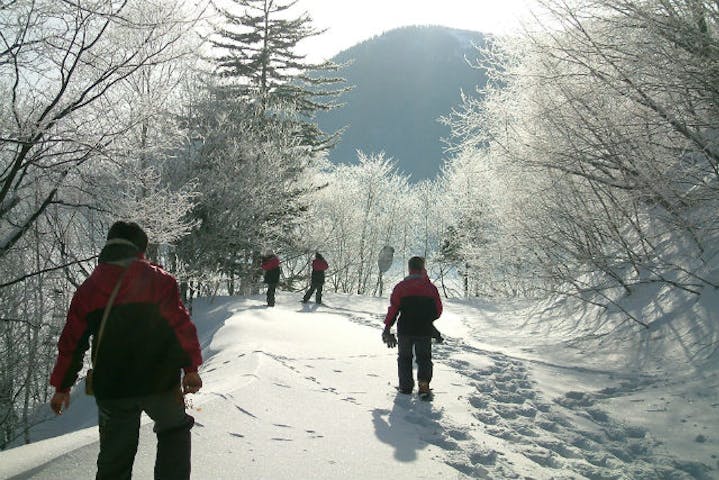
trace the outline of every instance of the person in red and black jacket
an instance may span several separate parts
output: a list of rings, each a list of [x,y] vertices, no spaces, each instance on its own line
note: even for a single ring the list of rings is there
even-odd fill
[[[328,264],[322,255],[318,252],[316,252],[315,257],[312,263],[311,283],[310,287],[305,294],[301,303],[307,303],[316,290],[315,300],[317,305],[322,303],[322,295],[323,285],[325,281],[325,272],[328,268]]]
[[[146,233],[135,223],[115,222],[109,230],[106,244],[100,253],[98,265],[73,296],[65,324],[58,343],[58,356],[49,382],[57,389],[51,401],[51,407],[58,416],[69,406],[71,388],[76,381],[92,336],[93,370],[93,387],[99,414],[100,447],[97,479],[130,479],[137,446],[141,413],[145,411],[154,421],[158,442],[154,478],[190,479],[190,432],[195,420],[185,412],[183,393],[196,393],[203,385],[197,370],[203,360],[195,326],[181,301],[176,279],[158,266],[149,262],[144,256],[148,241]],[[99,336],[100,323],[112,292],[119,283],[119,288]]]
[[[264,273],[263,276],[263,282],[267,284],[267,296],[266,294],[267,305],[271,307],[275,306],[275,294],[276,288],[279,283],[281,271],[280,264],[280,259],[271,250],[267,250],[264,256],[261,257],[261,267]]]
[[[441,316],[443,307],[437,288],[431,282],[426,274],[424,257],[412,257],[408,264],[410,274],[394,287],[390,299],[390,305],[384,322],[385,326],[382,335],[383,341],[390,347],[398,346],[398,363],[399,391],[409,395],[414,387],[412,364],[414,351],[418,368],[417,379],[420,395],[430,395],[429,385],[432,379],[433,367],[431,356],[431,337],[441,338],[433,322]],[[397,338],[389,331],[397,320]]]

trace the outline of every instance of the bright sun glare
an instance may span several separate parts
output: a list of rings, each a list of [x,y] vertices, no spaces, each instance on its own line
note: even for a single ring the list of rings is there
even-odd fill
[[[441,2],[433,0],[301,0],[296,5],[301,9],[309,12],[316,27],[328,29],[323,35],[317,38],[306,40],[304,47],[310,55],[328,59],[340,51],[366,39],[397,27],[409,25],[440,25],[461,29],[480,31],[484,33],[506,33],[519,29],[521,16],[527,15],[533,0],[445,0]]]

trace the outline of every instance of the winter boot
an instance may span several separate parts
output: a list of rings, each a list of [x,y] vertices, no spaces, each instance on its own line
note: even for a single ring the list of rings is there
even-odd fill
[[[429,382],[420,380],[419,382],[418,380],[418,396],[423,399],[429,398],[431,395],[431,390],[429,386]]]

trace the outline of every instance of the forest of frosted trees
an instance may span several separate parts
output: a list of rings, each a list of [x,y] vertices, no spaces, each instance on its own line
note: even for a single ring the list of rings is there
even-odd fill
[[[118,219],[134,220],[146,229],[152,241],[147,255],[177,276],[188,304],[195,296],[253,294],[259,290],[259,252],[271,247],[283,258],[283,287],[291,291],[305,288],[311,255],[318,249],[329,261],[327,291],[378,295],[377,253],[388,244],[395,249],[396,279],[409,255],[426,255],[430,274],[444,295],[492,297],[570,295],[598,305],[616,304],[641,284],[654,283],[694,295],[719,284],[716,259],[719,141],[719,5],[701,0],[593,1],[541,1],[545,10],[522,35],[495,39],[470,62],[489,73],[491,82],[482,92],[464,92],[463,102],[444,118],[454,133],[438,179],[414,184],[381,152],[362,152],[338,166],[328,163],[327,153],[342,135],[317,129],[313,113],[342,106],[341,65],[308,62],[295,48],[302,39],[322,34],[303,11],[301,1],[231,0],[219,11],[209,3],[160,0],[0,0],[0,449],[24,439],[28,427],[44,416],[49,393],[47,382],[70,296],[92,269],[110,223]]]

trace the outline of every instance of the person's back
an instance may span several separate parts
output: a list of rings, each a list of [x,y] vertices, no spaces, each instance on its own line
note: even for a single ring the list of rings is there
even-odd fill
[[[315,299],[317,304],[322,304],[322,293],[325,280],[325,272],[329,267],[328,263],[322,255],[318,252],[315,252],[315,257],[312,262],[312,270],[310,280],[310,287],[306,292],[302,300],[302,303],[307,303],[311,297],[313,293],[317,292]]]
[[[80,351],[85,352],[90,334],[93,339],[93,355],[97,355],[93,378],[96,398],[120,398],[164,392],[180,385],[180,368],[200,365],[201,361],[195,327],[189,319],[189,314],[180,299],[175,279],[158,266],[152,264],[126,245],[110,242],[101,252],[98,265],[78,289],[71,303],[68,323],[60,339],[58,364],[53,372],[52,383],[66,387],[73,384],[77,377],[76,363],[83,358],[74,358]],[[111,293],[121,276],[122,281],[105,323],[99,350],[99,324]]]
[[[391,297],[391,305],[398,305],[397,334],[402,335],[433,336],[433,321],[440,317],[442,307],[438,291],[425,274],[421,273],[412,273],[394,287]]]
[[[93,374],[86,377],[86,386],[91,382],[98,408],[100,439],[97,479],[125,480],[131,477],[135,454],[138,446],[138,432],[142,411],[146,412],[154,421],[158,440],[155,469],[155,478],[190,479],[191,430],[195,420],[185,412],[183,394],[197,392],[203,384],[197,371],[202,359],[196,329],[180,299],[177,282],[171,275],[144,258],[148,237],[136,223],[116,222],[109,230],[106,244],[100,254],[99,263],[90,276],[78,289],[73,297],[64,327],[58,343],[58,356],[50,380],[56,391],[51,401],[51,408],[59,416],[70,403],[70,390],[77,378],[91,337],[93,342],[92,360]]]
[[[399,392],[407,394],[412,392],[414,385],[412,366],[414,353],[418,365],[417,376],[420,397],[427,398],[431,395],[429,386],[433,372],[431,357],[431,338],[439,335],[432,322],[442,315],[442,303],[437,289],[430,281],[424,268],[424,259],[420,257],[412,257],[408,263],[410,274],[395,286],[390,297],[390,304],[385,320],[385,327],[381,337],[388,347],[398,346],[398,361]],[[389,331],[396,321],[398,323],[397,338]]]
[[[311,283],[317,285],[324,284],[325,278],[325,272],[329,267],[327,262],[318,252],[315,259],[312,262]]]
[[[263,279],[264,283],[270,284],[279,282],[281,270],[280,267],[280,258],[273,254],[269,254],[262,258],[261,267],[264,272],[264,276]]]
[[[95,396],[99,398],[120,398],[164,392],[179,386],[181,367],[199,363],[199,359],[192,359],[189,352],[199,352],[199,348],[193,344],[196,333],[193,324],[185,321],[186,315],[175,286],[175,281],[168,273],[144,259],[136,259],[126,267],[110,263],[100,263],[78,290],[75,307],[77,315],[87,319],[89,334],[93,335],[93,352],[97,348],[99,323],[109,296],[119,276],[123,275],[121,286],[105,324],[97,361],[94,371],[94,384]]]
[[[266,300],[268,306],[275,306],[275,292],[280,280],[281,272],[280,261],[279,257],[269,250],[261,258],[261,267],[263,271],[263,282],[267,284],[267,289]]]

